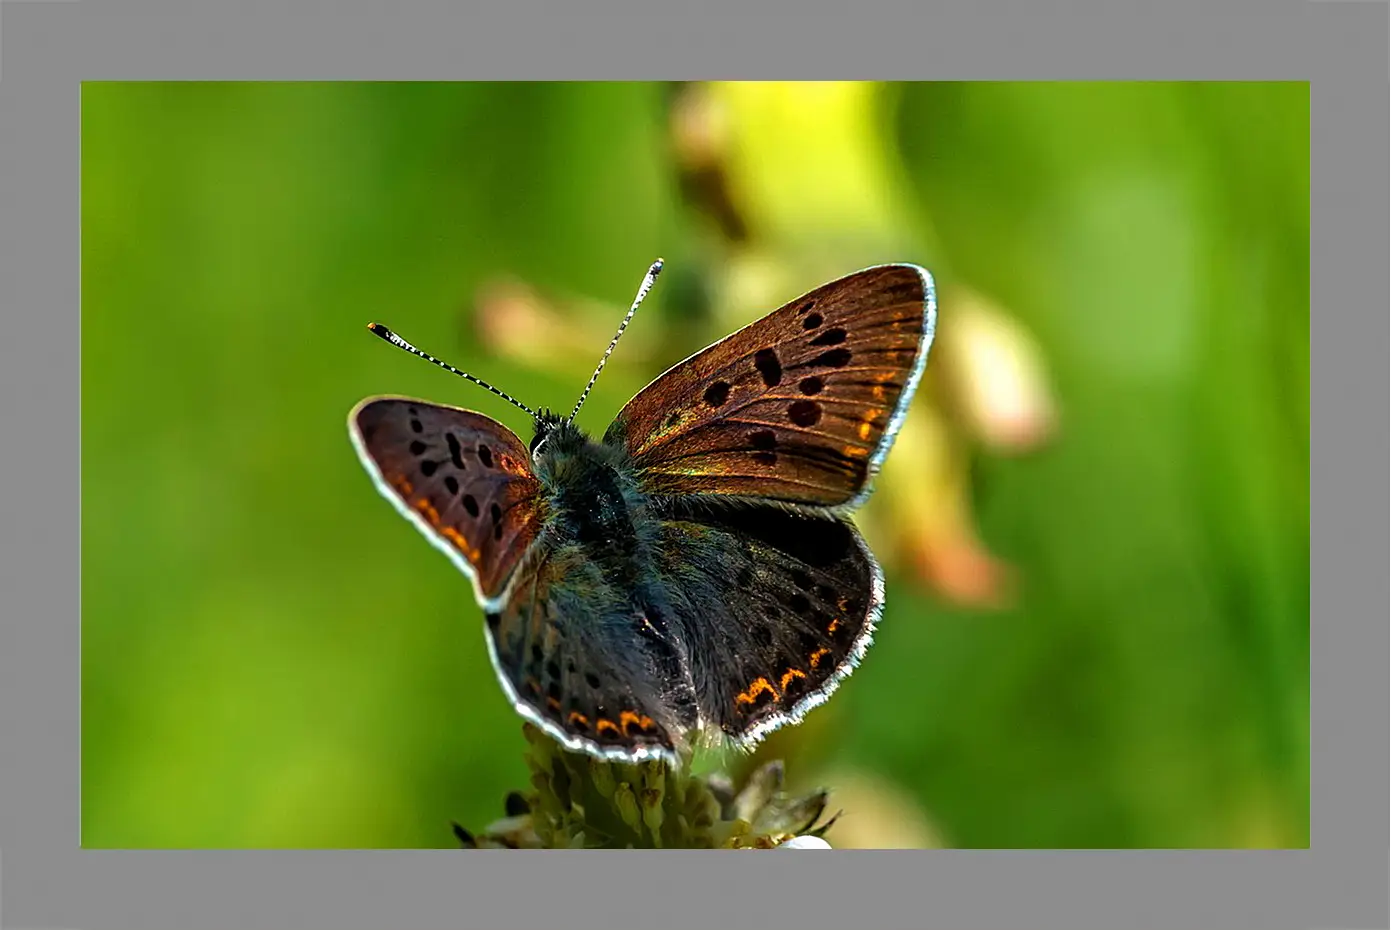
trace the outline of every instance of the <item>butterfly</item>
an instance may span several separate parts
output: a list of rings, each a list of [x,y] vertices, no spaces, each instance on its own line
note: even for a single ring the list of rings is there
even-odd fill
[[[882,569],[847,515],[866,500],[921,378],[936,326],[933,276],[914,264],[888,264],[861,270],[815,289],[673,366],[632,398],[597,441],[574,424],[576,416],[628,323],[663,267],[657,260],[570,416],[533,410],[491,385],[427,355],[379,323],[368,328],[391,343],[487,388],[533,416],[533,435],[529,443],[484,414],[405,397],[368,397],[349,413],[349,437],[378,490],[469,578],[482,613],[492,665],[514,709],[568,749],[620,762],[659,759],[674,765],[700,734],[746,749],[826,700],[866,653],[885,598]]]

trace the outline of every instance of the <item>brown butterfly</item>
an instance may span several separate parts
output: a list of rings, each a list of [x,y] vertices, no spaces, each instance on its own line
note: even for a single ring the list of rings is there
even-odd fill
[[[674,763],[696,733],[721,734],[744,749],[826,700],[867,649],[883,602],[883,573],[846,514],[865,501],[917,387],[933,337],[936,313],[933,278],[915,264],[870,267],[818,288],[670,368],[626,405],[598,442],[573,423],[610,353],[663,266],[659,260],[649,271],[637,298],[570,416],[532,411],[508,395],[427,355],[377,323],[369,328],[390,342],[483,385],[532,415],[535,433],[529,445],[483,414],[407,398],[368,398],[352,409],[351,440],[379,490],[469,577],[485,615],[487,643],[502,687],[518,712],[570,749],[624,761],[659,758]]]

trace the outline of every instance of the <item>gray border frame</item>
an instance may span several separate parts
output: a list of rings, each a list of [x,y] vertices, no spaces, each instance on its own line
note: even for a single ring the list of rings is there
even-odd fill
[[[726,2],[731,16],[718,15],[707,0],[664,13],[644,4],[603,16],[590,5],[543,10],[516,0],[489,10],[446,4],[154,4],[10,1],[0,12],[0,279],[12,327],[0,346],[0,385],[6,398],[45,398],[48,404],[5,404],[3,436],[32,436],[50,452],[39,462],[2,443],[0,631],[0,810],[5,926],[172,928],[212,927],[601,926],[658,914],[665,925],[855,926],[880,911],[915,915],[909,922],[960,927],[1386,927],[1386,795],[1386,590],[1380,573],[1388,542],[1379,509],[1387,450],[1380,432],[1387,315],[1387,4],[1293,0],[1125,5],[1102,2],[969,4],[879,15],[864,1],[828,13],[781,0],[782,12]],[[469,854],[458,852],[123,852],[78,850],[79,603],[78,434],[65,416],[79,413],[79,172],[80,79],[393,78],[780,77],[825,74],[818,61],[836,61],[840,78],[1281,78],[1311,81],[1314,229],[1311,270],[1324,320],[1325,387],[1341,408],[1317,427],[1323,556],[1311,560],[1320,595],[1312,785],[1316,850],[1201,852],[845,852],[813,857],[594,853]]]

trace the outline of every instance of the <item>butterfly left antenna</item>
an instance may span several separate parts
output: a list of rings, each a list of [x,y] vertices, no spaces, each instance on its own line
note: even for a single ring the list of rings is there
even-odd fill
[[[479,378],[458,369],[420,350],[383,325],[375,322],[367,325],[369,330],[391,344],[476,384],[484,388],[531,415],[534,419],[538,417],[538,413],[511,396]]]
[[[578,413],[594,385],[627,326],[654,284],[664,265],[663,259],[658,258],[650,267],[640,286],[635,299],[620,325],[568,419],[572,422]]]

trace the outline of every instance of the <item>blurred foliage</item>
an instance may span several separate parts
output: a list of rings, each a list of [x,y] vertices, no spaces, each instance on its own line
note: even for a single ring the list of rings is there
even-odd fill
[[[983,847],[1307,846],[1308,842],[1308,397],[1309,100],[1307,84],[550,85],[544,84],[85,84],[82,105],[83,841],[88,847],[453,846],[449,822],[487,823],[526,773],[518,720],[496,685],[468,584],[373,492],[346,439],[345,413],[363,395],[400,392],[475,407],[525,432],[530,427],[499,399],[385,347],[362,327],[379,318],[419,345],[539,406],[572,402],[652,257],[669,265],[580,418],[595,432],[649,378],[702,345],[825,280],[879,261],[917,260],[938,274],[940,332],[918,402],[861,523],[886,566],[888,603],[874,649],[835,698],[742,767],[785,756],[795,784],[843,786],[835,843]]]

